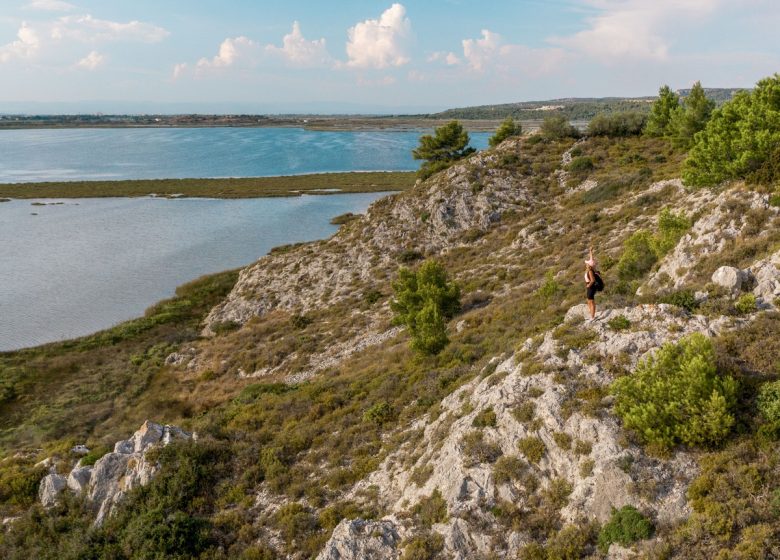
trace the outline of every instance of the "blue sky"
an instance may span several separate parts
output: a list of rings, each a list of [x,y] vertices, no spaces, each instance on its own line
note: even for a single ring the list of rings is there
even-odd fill
[[[566,97],[652,95],[663,82],[680,89],[698,80],[711,87],[746,87],[780,69],[780,2],[773,0],[501,0],[480,3],[466,0],[408,0],[401,2],[363,0],[267,2],[263,0],[0,0],[0,112],[24,111],[183,112],[414,112],[459,106]]]

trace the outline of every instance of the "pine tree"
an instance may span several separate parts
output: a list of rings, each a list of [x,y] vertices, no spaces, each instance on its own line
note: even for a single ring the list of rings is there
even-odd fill
[[[516,123],[510,115],[502,122],[494,134],[489,140],[489,144],[491,147],[495,147],[509,137],[518,136],[522,135],[522,127],[520,123]]]
[[[659,137],[668,136],[670,133],[670,125],[673,114],[679,107],[679,97],[676,93],[672,91],[668,85],[664,85],[659,90],[658,98],[652,105],[651,112],[646,124],[644,132],[647,136]]]
[[[424,135],[420,138],[418,147],[412,151],[414,159],[425,160],[418,173],[421,178],[426,178],[434,173],[447,167],[454,162],[467,156],[476,151],[474,148],[468,146],[470,139],[468,134],[458,121],[452,121],[440,127],[436,128],[433,135]]]
[[[697,81],[692,88],[688,96],[684,99],[683,104],[672,112],[671,129],[672,143],[683,148],[690,148],[694,142],[694,135],[704,129],[715,107],[715,102],[707,99],[701,83]]]

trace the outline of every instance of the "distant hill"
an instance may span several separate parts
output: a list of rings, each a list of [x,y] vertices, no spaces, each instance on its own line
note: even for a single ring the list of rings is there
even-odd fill
[[[656,96],[628,98],[613,97],[593,98],[564,98],[558,99],[456,108],[429,115],[430,118],[445,119],[502,119],[510,116],[517,120],[530,121],[540,120],[549,115],[562,115],[571,121],[584,121],[589,120],[599,113],[611,113],[623,111],[631,111],[648,112]],[[705,88],[706,95],[720,105],[731,98],[741,88]],[[684,98],[691,89],[681,89],[676,92]]]

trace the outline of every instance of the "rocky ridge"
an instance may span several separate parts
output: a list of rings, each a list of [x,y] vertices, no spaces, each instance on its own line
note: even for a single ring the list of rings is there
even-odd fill
[[[39,490],[39,500],[44,507],[50,507],[56,504],[58,496],[65,488],[77,494],[84,494],[96,510],[95,524],[100,525],[129,491],[138,486],[144,486],[153,478],[159,468],[157,462],[147,458],[147,454],[152,450],[161,446],[165,446],[177,439],[189,439],[195,437],[175,426],[161,425],[147,420],[129,439],[116,442],[113,451],[105,454],[91,466],[82,466],[80,459],[66,476],[53,470],[41,480]]]

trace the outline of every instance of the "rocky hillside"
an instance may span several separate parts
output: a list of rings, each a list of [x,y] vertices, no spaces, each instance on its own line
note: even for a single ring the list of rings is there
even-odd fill
[[[42,454],[78,441],[88,444],[123,435],[96,422],[75,433],[49,431],[43,451],[16,450],[5,459],[0,482],[7,522],[0,549],[8,558],[55,557],[58,549],[74,556],[338,559],[379,558],[780,558],[780,492],[776,436],[756,408],[758,390],[780,374],[780,316],[775,309],[780,292],[780,218],[768,195],[735,183],[712,190],[687,191],[677,177],[682,154],[656,138],[543,140],[535,137],[512,140],[473,156],[404,192],[381,200],[327,241],[282,247],[240,272],[232,290],[201,317],[200,336],[177,341],[151,340],[133,360],[149,369],[150,383],[109,404],[137,423],[131,405],[165,386],[154,417],[199,434],[197,443],[175,442],[146,460],[157,474],[106,507],[99,506],[90,492],[63,494],[45,510],[31,506],[6,481],[46,475],[45,488],[61,486],[72,463],[42,473],[31,469]],[[739,385],[728,435],[716,444],[653,446],[616,413],[615,381],[633,375],[664,345],[678,343],[697,332],[712,340],[718,375],[731,375]],[[409,334],[391,323],[392,284],[400,266],[415,267],[424,258],[436,258],[463,290],[462,310],[448,325],[450,344],[437,356],[421,356],[409,350]],[[608,287],[598,298],[597,320],[588,320],[583,303],[582,259],[592,243]],[[617,512],[632,520],[630,531],[615,521]],[[115,461],[117,449],[95,463]],[[57,531],[53,519],[71,528]]]

